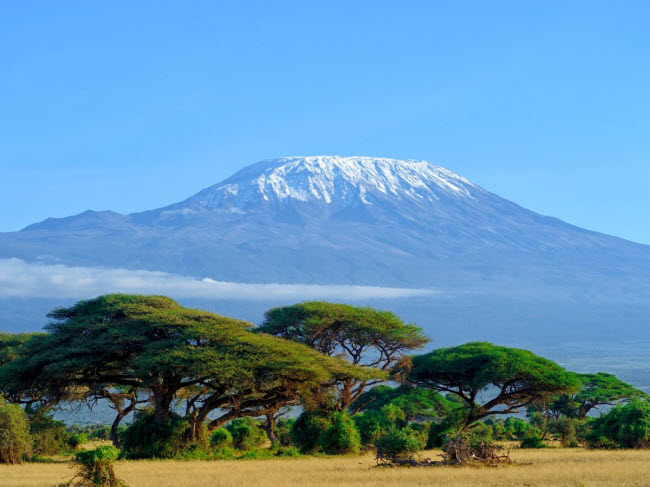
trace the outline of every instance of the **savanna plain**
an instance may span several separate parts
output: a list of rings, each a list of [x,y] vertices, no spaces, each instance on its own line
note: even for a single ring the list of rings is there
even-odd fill
[[[492,467],[450,466],[430,467],[375,467],[374,455],[334,457],[311,457],[270,460],[198,461],[121,461],[116,464],[116,474],[131,487],[223,486],[292,487],[336,485],[345,486],[440,486],[459,487],[482,486],[506,487],[515,486],[582,487],[611,486],[650,486],[650,450],[607,451],[576,448],[548,448],[538,450],[514,449],[509,453],[515,464]],[[10,487],[50,487],[70,479],[72,473],[67,463],[6,465],[0,466],[0,485]],[[424,451],[421,456],[436,458],[439,451]]]

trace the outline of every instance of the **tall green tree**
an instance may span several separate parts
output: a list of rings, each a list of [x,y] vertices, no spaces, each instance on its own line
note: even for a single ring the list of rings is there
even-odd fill
[[[466,429],[481,419],[491,415],[499,415],[512,414],[537,401],[541,401],[558,394],[577,390],[580,384],[574,375],[552,361],[538,356],[527,350],[498,346],[485,342],[471,342],[457,347],[441,348],[429,353],[413,357],[412,367],[407,376],[407,381],[414,385],[457,396],[462,400],[465,410],[462,428]]]
[[[368,307],[358,307],[342,304],[312,301],[284,307],[274,308],[266,312],[263,324],[258,328],[259,332],[295,341],[308,346],[321,353],[329,356],[344,357],[355,365],[387,371],[401,360],[406,352],[417,350],[430,341],[418,326],[404,323],[400,318],[391,312],[378,310]],[[339,391],[337,409],[346,410],[367,388],[376,385],[384,379],[376,378],[370,380],[348,377],[336,383]]]

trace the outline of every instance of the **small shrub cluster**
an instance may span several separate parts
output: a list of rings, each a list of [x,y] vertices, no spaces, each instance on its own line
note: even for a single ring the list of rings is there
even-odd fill
[[[292,425],[291,434],[292,442],[304,453],[321,452],[331,454],[358,453],[361,446],[361,439],[360,434],[354,422],[347,413],[343,412],[326,413],[314,411],[304,411]]]
[[[650,402],[638,401],[633,401],[628,404],[612,408],[609,412],[591,421],[591,431],[585,435],[588,446],[592,448],[650,448]]]
[[[113,464],[119,455],[119,450],[115,447],[111,445],[106,445],[93,450],[89,450],[76,453],[73,461],[73,465],[77,471],[75,476],[69,483],[62,484],[58,487],[126,487],[126,484],[116,477]]]

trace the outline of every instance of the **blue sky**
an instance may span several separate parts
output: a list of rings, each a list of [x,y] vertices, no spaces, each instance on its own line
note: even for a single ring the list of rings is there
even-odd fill
[[[288,155],[341,154],[423,159],[445,166],[492,191],[536,211],[588,228],[650,244],[650,2],[458,2],[374,1],[221,2],[2,2],[0,21],[0,231],[13,231],[50,216],[65,216],[89,209],[110,209],[125,213],[153,208],[183,199],[257,160]]]

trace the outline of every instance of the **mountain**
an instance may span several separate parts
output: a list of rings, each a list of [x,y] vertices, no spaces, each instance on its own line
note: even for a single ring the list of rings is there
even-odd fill
[[[577,296],[614,301],[644,299],[650,290],[650,247],[589,231],[535,213],[502,198],[445,169],[423,161],[402,161],[382,158],[321,156],[274,159],[256,163],[182,201],[160,209],[124,215],[109,211],[89,211],[67,218],[49,219],[13,233],[0,234],[0,257],[16,257],[29,261],[153,270],[231,281],[250,282],[344,284],[426,287],[451,293],[486,292],[494,295],[562,297]]]
[[[126,215],[108,211],[89,211],[66,218],[51,218],[17,232],[0,234],[0,259],[18,258],[28,263],[59,264],[90,267],[85,270],[37,267],[29,282],[71,280],[82,289],[99,267],[154,271],[243,283],[279,283],[346,284],[434,289],[431,295],[396,299],[350,298],[346,301],[393,310],[406,320],[420,324],[439,347],[471,340],[483,340],[530,348],[577,371],[610,371],[650,392],[650,369],[647,364],[647,350],[650,345],[650,247],[583,229],[531,211],[498,196],[445,169],[423,161],[401,161],[374,157],[284,157],[257,163],[183,201],[159,209]],[[16,293],[3,293],[3,285],[18,288],[23,276],[2,279],[7,268],[24,269],[23,264],[0,265],[0,329],[14,331],[39,329],[45,322],[44,315],[55,306],[70,304],[80,297],[16,298]],[[265,309],[301,299],[274,295],[264,299],[180,298],[183,304],[259,322]],[[112,282],[138,283],[142,273],[128,274],[115,270]],[[174,283],[166,293],[174,297]]]

